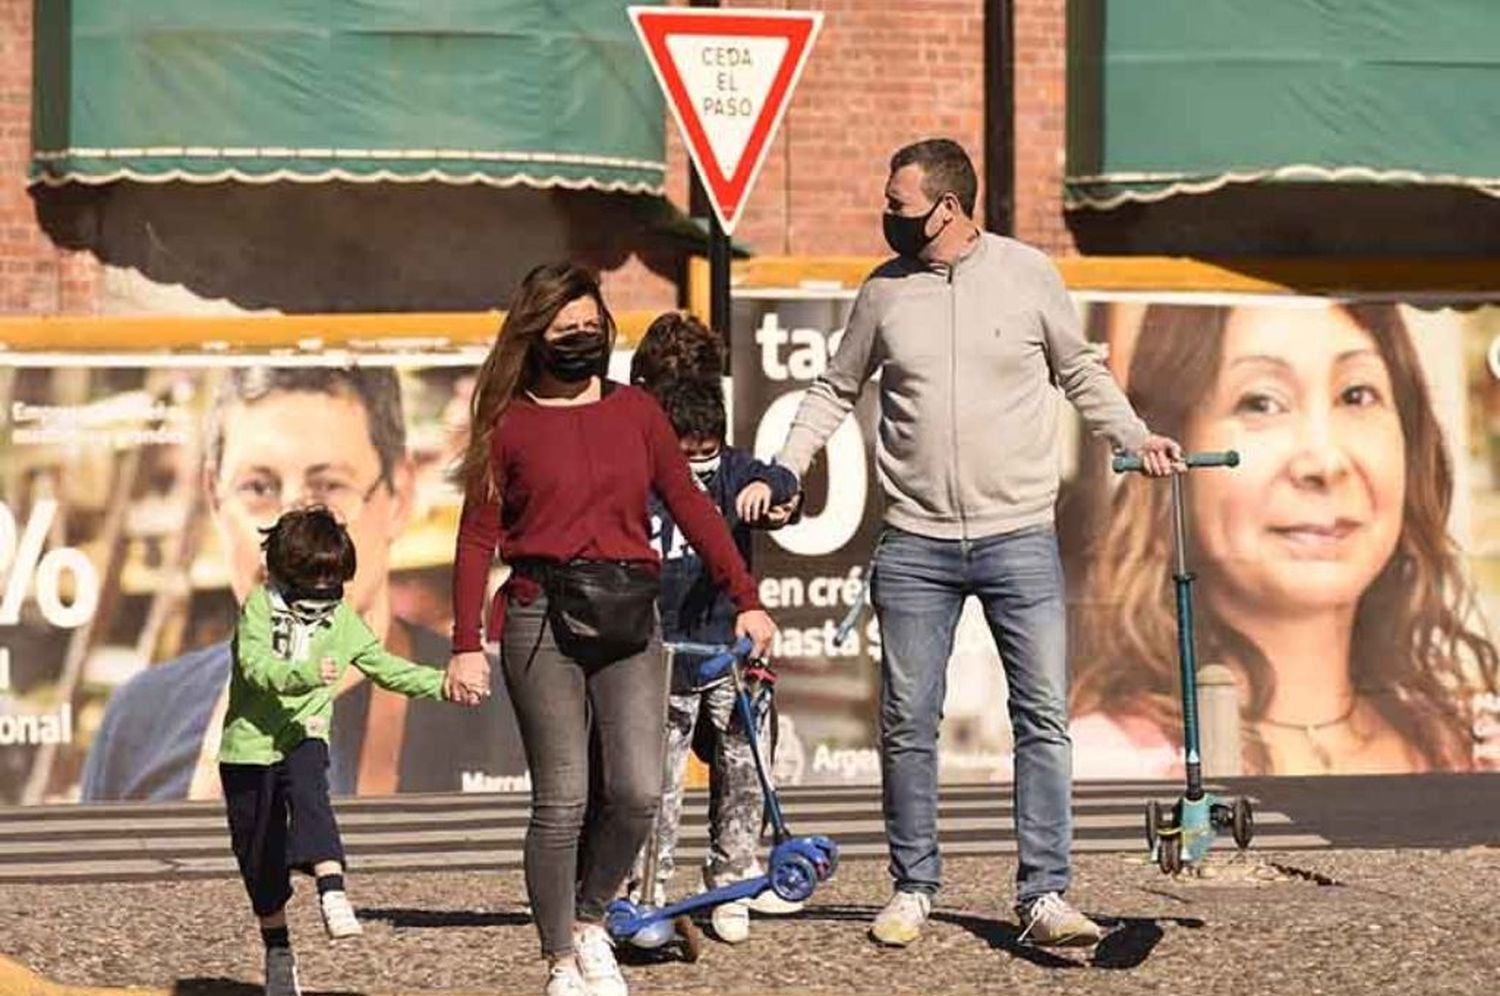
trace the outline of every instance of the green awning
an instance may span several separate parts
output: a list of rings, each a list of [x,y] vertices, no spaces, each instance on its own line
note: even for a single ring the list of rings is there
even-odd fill
[[[665,169],[664,104],[620,0],[37,0],[32,181],[49,184],[136,181],[431,181],[661,193]]]
[[[1448,0],[1436,4],[1404,0],[1072,0],[1069,9],[1069,121],[1066,205],[1102,208],[1212,190],[1236,182],[1356,182],[1463,186],[1500,196],[1500,1]]]

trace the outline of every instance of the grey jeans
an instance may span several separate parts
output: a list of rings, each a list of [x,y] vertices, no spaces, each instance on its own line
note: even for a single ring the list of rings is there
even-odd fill
[[[501,646],[501,666],[522,736],[532,781],[532,809],[524,847],[525,882],[545,956],[570,953],[574,921],[601,922],[606,904],[618,894],[647,835],[662,791],[663,703],[666,690],[665,664],[658,636],[639,654],[604,665],[583,665],[560,651],[547,622],[544,596],[529,605],[508,604]]]

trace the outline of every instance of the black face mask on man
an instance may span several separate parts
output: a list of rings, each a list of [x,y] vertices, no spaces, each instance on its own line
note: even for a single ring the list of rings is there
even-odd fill
[[[579,331],[551,340],[543,339],[540,343],[540,359],[545,370],[558,380],[567,383],[582,381],[604,372],[608,351],[608,340],[603,331]]]
[[[929,221],[942,202],[941,196],[925,214],[914,217],[904,216],[887,211],[883,216],[883,234],[890,248],[901,256],[915,259],[942,231],[942,227],[932,234],[927,234],[926,228]]]

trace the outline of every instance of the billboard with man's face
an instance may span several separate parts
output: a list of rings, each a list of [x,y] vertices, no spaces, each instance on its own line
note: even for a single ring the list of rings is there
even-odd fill
[[[461,497],[444,475],[462,441],[472,374],[481,355],[467,352],[347,360],[320,356],[94,360],[83,354],[37,367],[18,357],[0,380],[0,558],[4,569],[0,615],[0,802],[212,798],[219,794],[216,752],[227,695],[231,634],[240,600],[262,578],[260,532],[285,509],[308,502],[326,504],[346,523],[358,553],[358,568],[345,596],[394,652],[440,668],[448,659],[449,575]],[[406,698],[374,688],[350,668],[336,702],[331,779],[338,794],[522,789],[528,784],[523,754],[503,684],[480,710]]]

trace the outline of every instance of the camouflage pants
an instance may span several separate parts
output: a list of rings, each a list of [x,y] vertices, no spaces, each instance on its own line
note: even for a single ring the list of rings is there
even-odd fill
[[[645,848],[637,857],[630,880],[631,896],[651,902],[662,902],[675,867],[674,854],[680,826],[687,763],[700,717],[710,722],[716,732],[711,770],[712,784],[709,808],[709,848],[704,870],[705,885],[713,889],[758,873],[757,853],[764,803],[751,746],[735,706],[735,689],[732,682],[722,682],[705,690],[669,695],[666,731],[666,778],[655,830],[658,855],[656,896],[642,896],[641,882],[646,856]],[[769,765],[769,709],[765,703],[757,711],[757,733],[763,760]]]

